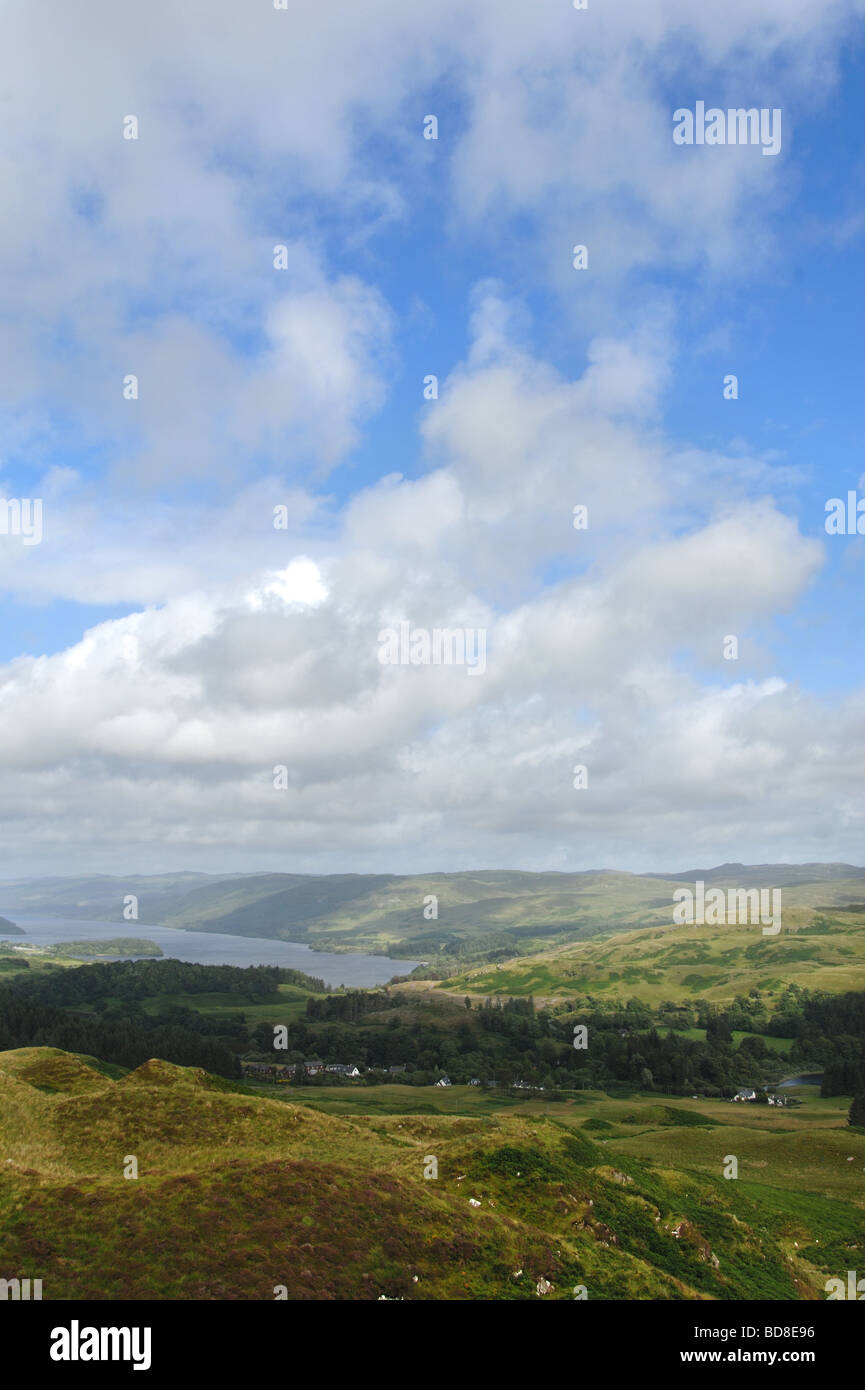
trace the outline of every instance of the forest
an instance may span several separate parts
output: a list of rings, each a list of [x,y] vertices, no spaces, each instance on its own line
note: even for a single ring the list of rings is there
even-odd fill
[[[275,1062],[296,1070],[299,1084],[306,1059],[356,1065],[370,1084],[377,1084],[389,1067],[401,1066],[400,1083],[429,1086],[445,1073],[453,1083],[525,1084],[551,1093],[576,1088],[635,1088],[682,1095],[731,1096],[739,1086],[770,1086],[792,1069],[824,1071],[824,1095],[854,1094],[865,1090],[865,992],[828,996],[790,985],[773,1007],[757,990],[722,1009],[702,1001],[688,1007],[668,1000],[657,1010],[635,999],[614,1007],[591,999],[553,1009],[537,1009],[532,999],[464,999],[406,995],[398,989],[327,991],[321,981],[277,966],[238,967],[198,965],[166,958],[25,971],[0,981],[0,1050],[46,1044],[132,1067],[154,1056],[238,1078],[241,1058]],[[287,1019],[282,984],[307,993],[304,1014]],[[790,1039],[782,1055],[769,1043],[776,1038]],[[281,1050],[274,1052],[275,1024],[281,1024]],[[578,1024],[586,1029],[585,1047],[573,1035]],[[272,1006],[272,1018],[262,1018],[261,1006]],[[223,1007],[212,1009],[212,996],[219,996]]]

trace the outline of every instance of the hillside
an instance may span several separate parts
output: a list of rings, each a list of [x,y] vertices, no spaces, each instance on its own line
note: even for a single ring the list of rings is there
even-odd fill
[[[680,873],[638,875],[611,871],[558,872],[484,871],[406,876],[347,874],[328,875],[256,874],[239,876],[167,875],[150,878],[91,878],[7,882],[0,889],[0,905],[25,913],[119,922],[126,893],[138,896],[138,923],[297,941],[325,950],[358,950],[426,960],[430,969],[455,974],[461,966],[534,953],[610,933],[671,925],[674,891],[700,877],[711,886],[782,888],[785,923],[803,925],[807,911],[865,908],[865,870],[843,864],[733,866]],[[437,917],[424,916],[433,898]]]
[[[125,895],[134,894],[139,898],[140,919],[157,926],[163,917],[177,910],[189,892],[201,886],[218,884],[224,876],[183,872],[178,874],[113,876],[97,875],[3,880],[0,884],[0,907],[23,916],[46,916],[83,920],[122,921]]]
[[[765,938],[758,927],[722,926],[666,926],[606,936],[602,941],[574,943],[460,974],[441,987],[458,993],[499,994],[562,1000],[596,997],[609,1006],[632,997],[656,1006],[666,999],[685,1003],[702,998],[720,1004],[758,988],[770,1001],[792,984],[809,989],[837,993],[860,989],[865,978],[865,907],[852,910],[829,907],[821,914],[806,906],[794,907],[785,894],[782,932]],[[825,885],[818,896],[809,884],[799,895],[827,897]],[[797,890],[788,890],[791,901]]]
[[[114,1081],[95,1061],[52,1049],[28,1048],[0,1054],[0,1121],[5,1161],[0,1169],[1,1273],[42,1278],[45,1299],[273,1299],[277,1285],[293,1300],[574,1298],[574,1287],[584,1286],[590,1299],[817,1299],[827,1274],[862,1260],[862,1186],[845,1161],[848,1153],[865,1165],[865,1136],[844,1133],[840,1146],[828,1138],[843,1184],[803,1200],[759,1160],[747,1180],[726,1183],[719,1174],[723,1154],[747,1150],[748,1134],[680,1103],[647,1107],[636,1139],[621,1104],[595,1125],[604,1140],[593,1142],[593,1097],[582,1096],[550,1117],[524,1109],[493,1114],[333,1116],[306,1104],[264,1099],[203,1072],[153,1060]],[[652,1134],[700,1136],[700,1152],[676,1158],[649,1143]],[[129,1154],[137,1158],[139,1177],[123,1178]],[[432,1155],[438,1162],[438,1178],[423,1177]]]

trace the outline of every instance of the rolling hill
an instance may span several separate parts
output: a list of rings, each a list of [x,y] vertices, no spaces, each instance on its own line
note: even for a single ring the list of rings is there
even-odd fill
[[[747,1152],[749,1135],[679,1102],[666,1105],[607,1105],[607,1119],[595,1119],[594,1098],[583,1095],[552,1117],[525,1109],[493,1114],[386,1114],[331,1116],[311,1105],[264,1099],[205,1073],[152,1060],[128,1074],[56,1049],[28,1048],[0,1054],[0,1277],[41,1278],[44,1299],[439,1300],[572,1299],[583,1291],[590,1300],[819,1299],[826,1276],[862,1256],[862,1196],[845,1202],[838,1187],[804,1197],[780,1182],[774,1166],[761,1173],[761,1156],[745,1182],[725,1182],[719,1171],[724,1152]],[[821,1129],[839,1167],[843,1149],[865,1164],[865,1137],[846,1133],[840,1145]],[[682,1159],[663,1136],[698,1138]],[[859,1191],[845,1165],[845,1192]],[[123,1177],[134,1155],[139,1176]]]
[[[560,1001],[593,996],[609,1006],[632,997],[656,1006],[667,1000],[687,1003],[701,998],[719,1004],[758,988],[770,1001],[792,984],[833,994],[862,988],[865,981],[865,909],[826,908],[824,913],[805,906],[789,907],[785,898],[782,932],[765,938],[757,926],[667,926],[608,935],[597,941],[572,943],[449,977],[444,987],[457,993],[524,996]]]
[[[785,924],[806,926],[809,912],[865,910],[865,869],[843,864],[731,866],[689,872],[632,874],[602,870],[569,873],[496,870],[407,876],[348,874],[333,875],[263,874],[211,876],[193,874],[8,881],[0,886],[0,907],[25,913],[120,922],[125,895],[135,893],[139,904],[138,923],[304,942],[319,950],[372,952],[422,959],[451,973],[461,964],[529,955],[608,934],[671,925],[674,891],[699,878],[712,887],[782,888]]]

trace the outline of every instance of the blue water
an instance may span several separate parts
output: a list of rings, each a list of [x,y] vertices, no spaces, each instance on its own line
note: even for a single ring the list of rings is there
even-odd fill
[[[166,956],[194,963],[231,965],[241,967],[262,964],[277,965],[302,971],[335,986],[368,987],[386,983],[393,975],[408,975],[420,962],[354,953],[334,954],[317,951],[303,944],[224,934],[170,929],[133,922],[106,922],[40,917],[27,918],[0,909],[0,914],[15,922],[26,935],[9,934],[6,938],[10,943],[47,945],[73,940],[94,940],[127,937],[148,939],[159,945]]]

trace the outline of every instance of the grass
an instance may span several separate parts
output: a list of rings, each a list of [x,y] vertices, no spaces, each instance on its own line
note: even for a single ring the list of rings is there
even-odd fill
[[[406,1085],[323,1087],[306,1086],[299,1088],[286,1086],[255,1083],[255,1090],[281,1102],[302,1103],[326,1113],[341,1115],[492,1115],[501,1110],[535,1110],[538,1106],[530,1107],[519,1097],[510,1095],[505,1091],[493,1091],[467,1086],[440,1088],[432,1086],[415,1087]]]
[[[706,1041],[706,1030],[701,1028],[676,1029],[661,1026],[657,1030],[661,1036],[679,1036],[692,1041]],[[792,1050],[793,1038],[775,1037],[761,1034],[760,1036],[769,1051],[782,1055],[786,1055]],[[737,1047],[745,1037],[753,1037],[758,1035],[740,1030],[732,1030],[732,1040]]]
[[[590,1299],[805,1299],[822,1297],[822,1280],[862,1248],[865,1136],[844,1132],[842,1100],[808,1104],[794,1113],[635,1094],[618,1098],[588,1091],[557,1106],[475,1088],[303,1088],[271,1097],[264,1088],[235,1088],[200,1071],[154,1061],[113,1080],[97,1062],[53,1049],[28,1048],[0,1055],[0,1125],[5,1161],[0,1168],[0,1276],[42,1278],[44,1299],[272,1299],[281,1285],[292,1299],[534,1300],[541,1278],[554,1284],[547,1297],[571,1299],[573,1285],[586,1284]],[[728,1153],[740,1156],[740,1180],[724,1181],[720,1163]],[[124,1163],[134,1153],[140,1177],[124,1179]],[[424,1176],[433,1158],[439,1170],[435,1180]]]
[[[828,931],[812,936],[806,929],[813,916],[812,910],[785,906],[784,924],[779,937],[763,937],[758,927],[675,927],[668,923],[651,929],[622,932],[591,941],[573,942],[491,966],[482,966],[450,978],[438,987],[454,994],[532,996],[545,1002],[596,997],[607,1007],[634,997],[657,1009],[665,1000],[727,1002],[757,986],[771,998],[780,995],[791,984],[831,993],[860,989],[865,971],[865,913],[837,913]]]

